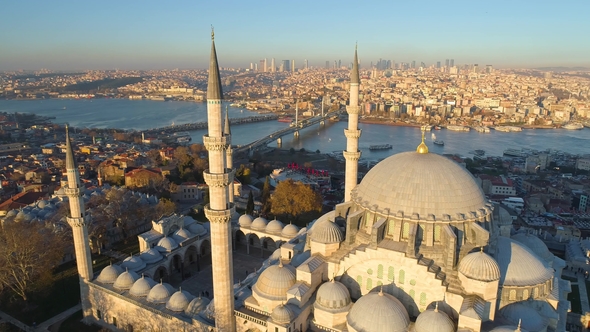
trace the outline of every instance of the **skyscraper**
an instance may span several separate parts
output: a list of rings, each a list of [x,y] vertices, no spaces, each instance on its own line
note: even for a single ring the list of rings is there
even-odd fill
[[[308,65],[308,61],[306,58],[304,61],[304,69],[308,69],[309,68]]]
[[[439,61],[437,61],[436,66],[437,70],[439,68],[441,68],[441,62]]]
[[[266,71],[265,68],[266,67],[265,63],[265,59],[263,59],[258,62],[260,63],[258,69],[260,72],[264,72]]]
[[[293,72],[294,74],[295,70],[295,60],[291,60],[291,72]]]
[[[282,60],[281,71],[289,71],[291,68],[290,64],[290,60]]]
[[[275,58],[272,58],[271,61],[271,72],[275,72],[276,70],[275,62]]]
[[[450,59],[450,66],[453,67],[454,67],[454,59]]]
[[[411,64],[411,68],[416,68],[416,62],[414,59]]]
[[[325,68],[328,69],[330,68],[330,64],[328,63],[330,63],[327,59],[325,63]]]
[[[450,64],[450,63],[449,59],[446,59],[445,62],[445,67],[447,67],[448,68]]]

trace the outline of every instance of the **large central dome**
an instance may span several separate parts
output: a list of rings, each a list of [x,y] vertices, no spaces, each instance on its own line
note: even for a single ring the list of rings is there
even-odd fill
[[[433,214],[435,220],[457,219],[461,213],[466,218],[471,217],[471,212],[481,213],[486,207],[486,200],[484,194],[470,173],[453,161],[445,157],[431,153],[404,152],[392,156],[382,161],[369,171],[362,181],[352,192],[352,200],[366,209],[383,212],[388,208],[390,214],[396,214],[401,211],[405,217],[416,216],[423,220],[431,219]]]

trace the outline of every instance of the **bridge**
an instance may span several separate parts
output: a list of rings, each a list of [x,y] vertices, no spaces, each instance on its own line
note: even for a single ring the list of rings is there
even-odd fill
[[[299,121],[296,124],[292,123],[290,127],[279,130],[261,138],[251,143],[244,145],[240,146],[233,151],[237,153],[253,151],[261,147],[263,147],[272,142],[277,141],[281,142],[281,137],[291,134],[297,136],[299,135],[299,131],[303,129],[314,125],[319,123],[323,123],[331,117],[340,115],[340,110],[327,113],[323,116],[319,115]]]
[[[208,128],[208,121],[203,121],[205,122],[187,123],[185,124],[173,125],[145,130],[144,133],[148,134],[159,133],[169,133],[185,131],[191,131]],[[232,126],[235,125],[266,121],[277,120],[279,115],[273,114],[268,114],[266,115],[261,115],[238,118],[232,118],[230,122]]]

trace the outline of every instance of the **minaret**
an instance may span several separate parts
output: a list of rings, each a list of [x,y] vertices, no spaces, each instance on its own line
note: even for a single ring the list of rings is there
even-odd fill
[[[358,149],[358,141],[362,131],[358,129],[358,120],[359,108],[358,104],[359,94],[359,86],[360,82],[359,75],[357,50],[355,46],[355,52],[352,70],[350,76],[350,95],[349,104],[346,109],[349,116],[348,119],[348,129],[343,130],[347,139],[347,147],[343,154],[346,160],[345,175],[345,194],[344,201],[350,201],[352,189],[357,185],[358,175],[358,160],[360,159],[361,153]]]
[[[235,331],[233,279],[232,245],[231,240],[231,225],[232,205],[228,198],[228,187],[233,181],[235,171],[226,167],[226,151],[230,143],[228,137],[223,134],[222,127],[222,90],[214,40],[214,34],[212,30],[212,41],[207,92],[208,136],[204,135],[203,142],[209,153],[209,170],[205,170],[203,174],[205,182],[209,185],[210,202],[204,209],[205,214],[210,222],[211,232],[211,244],[213,287],[215,306],[215,322],[217,331]]]
[[[226,111],[225,115],[224,128],[223,135],[227,138],[227,142],[228,146],[226,152],[226,167],[229,169],[233,169],[233,150],[231,144],[231,132],[230,127],[228,107],[226,105]],[[228,188],[228,194],[229,202],[232,203],[234,202],[234,184],[232,180]]]
[[[90,305],[88,301],[88,287],[85,282],[92,280],[93,276],[93,271],[87,226],[88,222],[85,216],[85,212],[84,201],[82,197],[82,186],[77,165],[75,161],[73,151],[71,146],[68,128],[66,126],[66,162],[67,184],[64,190],[69,199],[70,215],[67,219],[68,224],[72,227],[72,232],[78,273],[80,278],[81,300],[85,317],[90,315]]]

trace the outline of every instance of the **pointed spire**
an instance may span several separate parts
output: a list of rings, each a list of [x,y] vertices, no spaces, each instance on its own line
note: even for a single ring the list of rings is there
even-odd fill
[[[353,83],[360,84],[359,73],[358,62],[357,47],[355,44],[355,52],[354,56],[353,65],[350,76],[350,83]]]
[[[212,26],[211,38],[212,38],[210,61],[209,66],[209,74],[207,90],[207,99],[218,100],[222,99],[222,90],[218,64],[215,45],[214,40],[214,31]]]
[[[225,121],[224,126],[224,132],[223,130],[224,135],[231,135],[230,125],[228,111],[228,106],[226,105]]]
[[[516,331],[521,331],[521,319],[519,319],[518,325]]]
[[[67,125],[66,124],[65,130],[66,128],[66,169],[77,169],[71,144],[69,136],[69,129]]]

